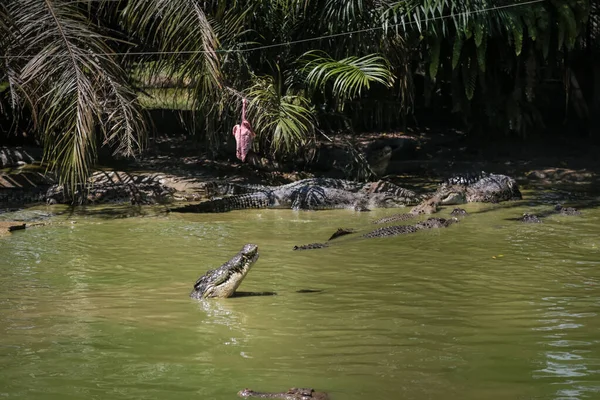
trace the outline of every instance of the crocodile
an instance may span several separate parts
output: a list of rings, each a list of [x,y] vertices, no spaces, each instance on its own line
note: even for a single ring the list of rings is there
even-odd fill
[[[258,250],[258,246],[254,244],[246,244],[235,256],[216,269],[207,271],[204,275],[197,280],[191,293],[190,297],[198,299],[215,298],[227,298],[233,296],[252,266],[257,260],[259,256]]]
[[[425,199],[419,204],[414,207],[407,213],[395,214],[373,221],[373,223],[378,224],[409,220],[423,214],[431,214],[436,213],[441,205],[451,205],[462,204],[470,202],[487,202],[496,203],[502,201],[521,199],[522,196],[514,179],[505,175],[489,174],[482,172],[481,174],[468,176],[460,175],[453,177],[442,183],[435,193]],[[467,215],[466,210],[456,208],[453,215]]]
[[[556,214],[560,215],[569,216],[578,216],[582,215],[581,211],[573,207],[564,207],[560,204],[557,204],[553,210],[543,212],[537,215],[534,214],[524,213],[522,217],[516,218],[516,220],[526,223],[539,223],[543,222],[543,218],[547,217],[547,216]]]
[[[154,204],[172,201],[174,190],[161,183],[159,174],[132,174],[116,171],[97,171],[92,174],[85,185],[79,186],[71,196],[67,196],[63,185],[55,184],[47,190],[45,199],[47,204],[68,203],[73,203],[73,199],[80,204],[109,203],[129,203],[135,205]]]
[[[279,208],[298,210],[311,210],[345,208],[353,208],[358,211],[362,211],[371,207],[379,208],[388,207],[402,207],[406,205],[418,204],[424,198],[415,192],[408,190],[386,181],[381,181],[364,183],[328,178],[310,178],[275,187],[266,186],[256,191],[219,198],[192,205],[188,205],[171,209],[171,211],[180,212],[209,213],[248,209]]]
[[[362,238],[375,238],[390,237],[405,234],[415,233],[421,230],[434,229],[447,227],[459,221],[456,217],[446,219],[444,218],[432,217],[412,225],[395,225],[379,228],[361,235]],[[305,245],[293,246],[293,250],[309,250],[329,247],[330,243],[312,243]],[[341,228],[333,234],[329,240],[330,241],[340,236],[352,233],[355,231],[354,230]]]
[[[465,216],[469,215],[467,211],[465,209],[459,208],[454,208],[452,212],[449,214],[452,216]]]
[[[574,216],[578,216],[582,214],[581,211],[577,210],[576,208],[570,207],[564,207],[560,204],[555,205],[555,211],[562,215]]]
[[[503,201],[523,199],[517,183],[514,179],[508,176],[499,174],[490,174],[483,172],[475,176],[455,176],[443,183],[432,197],[438,197],[440,205],[454,205],[475,202],[497,203]]]
[[[420,230],[426,229],[430,229],[447,227],[453,223],[458,222],[457,218],[446,219],[442,218],[433,217],[417,223],[413,225],[396,225],[379,228],[375,230],[362,235],[365,238],[374,238],[396,236],[401,234],[414,233]]]
[[[414,218],[420,215],[425,214],[432,214],[437,212],[439,203],[438,198],[435,196],[424,200],[418,205],[414,207],[407,213],[394,214],[390,216],[386,217],[373,221],[374,224],[382,224],[386,223],[402,221],[406,221]]]
[[[311,388],[291,388],[287,391],[278,393],[262,392],[257,392],[247,388],[238,392],[238,396],[244,398],[265,398],[270,399],[293,400],[329,400],[329,395],[325,392],[317,392]]]
[[[524,223],[540,223],[543,221],[536,215],[532,214],[524,213],[522,217],[519,218],[520,221]]]
[[[153,204],[167,202],[174,200],[175,189],[164,183],[166,176],[155,174],[132,174],[120,171],[97,171],[90,176],[85,184],[79,185],[71,195],[67,194],[63,185],[59,184],[54,174],[44,174],[33,172],[26,172],[15,174],[0,174],[0,204],[6,204],[23,205],[40,203],[55,204],[75,204],[114,203]]]
[[[272,186],[266,185],[216,181],[208,183],[206,190],[209,197],[218,197],[268,191],[273,191],[278,189],[291,190],[301,186],[320,186],[337,189],[340,189],[352,192],[357,192],[361,190],[365,187],[365,183],[355,181],[322,177],[309,178],[296,181],[282,185]]]

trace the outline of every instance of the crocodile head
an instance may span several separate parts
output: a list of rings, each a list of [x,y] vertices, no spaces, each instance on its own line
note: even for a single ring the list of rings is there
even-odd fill
[[[190,296],[197,299],[208,298],[224,298],[231,297],[239,286],[249,271],[252,266],[257,260],[259,256],[258,250],[258,246],[254,244],[246,244],[239,253],[232,258],[217,269],[208,271],[205,275],[198,279]]]
[[[367,196],[365,204],[360,204],[365,206],[368,208],[398,208],[403,207],[407,205],[413,204],[417,201],[416,198],[409,197],[399,196],[393,193],[374,193]]]
[[[459,177],[451,179],[441,185],[435,194],[439,197],[441,205],[450,205],[463,204],[469,202],[485,202],[494,203],[522,198],[517,182],[512,178],[505,175],[484,173],[473,178],[463,178]]]
[[[364,195],[365,205],[372,208],[394,208],[417,204],[423,199],[422,196],[413,191],[404,188],[384,180],[378,180],[380,181],[366,183],[360,192]]]
[[[467,192],[465,186],[461,185],[442,185],[438,190],[436,194],[439,200],[439,204],[444,205],[454,205],[467,203]]]

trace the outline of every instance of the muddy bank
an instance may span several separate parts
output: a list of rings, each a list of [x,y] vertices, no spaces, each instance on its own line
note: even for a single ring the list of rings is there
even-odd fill
[[[16,221],[0,221],[0,236],[3,236],[9,234],[14,231],[21,230],[26,228],[26,224],[22,222]]]
[[[322,176],[351,179],[360,178],[361,168],[370,174],[370,179],[384,178],[400,185],[415,188],[425,182],[432,185],[455,174],[482,171],[510,175],[525,187],[543,188],[559,185],[599,186],[600,160],[595,157],[600,147],[594,143],[557,138],[522,141],[502,141],[475,143],[459,131],[432,132],[424,130],[420,131],[376,133],[357,136],[343,134],[323,136],[307,154],[305,159],[283,164],[263,160],[253,165],[239,162],[235,157],[235,152],[222,154],[216,159],[209,158],[199,143],[184,136],[171,137],[158,136],[150,140],[149,148],[137,160],[101,158],[99,169],[105,172],[105,177],[95,182],[97,186],[105,182],[147,185],[152,193],[168,193],[176,201],[199,201],[208,197],[207,184],[213,182],[227,182],[278,185],[309,177]],[[57,180],[50,174],[44,174],[44,168],[40,163],[41,149],[3,148],[4,159],[16,160],[17,168],[0,170],[0,209],[24,202],[18,200],[27,198],[35,202]]]

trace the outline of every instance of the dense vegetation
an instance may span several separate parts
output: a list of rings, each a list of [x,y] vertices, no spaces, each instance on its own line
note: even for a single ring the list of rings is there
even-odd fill
[[[25,115],[33,121],[33,129],[43,143],[50,166],[60,172],[63,182],[73,185],[85,179],[94,164],[98,144],[111,146],[116,153],[130,155],[139,149],[149,128],[139,99],[147,83],[168,82],[196,112],[195,124],[213,146],[217,145],[237,121],[242,96],[248,97],[250,118],[259,137],[259,149],[272,157],[285,158],[300,152],[319,129],[382,130],[405,126],[406,118],[422,107],[459,116],[469,129],[524,135],[544,123],[543,109],[548,106],[548,82],[559,82],[562,94],[576,111],[583,107],[581,99],[564,96],[577,81],[569,63],[574,52],[586,50],[597,37],[597,25],[588,24],[590,0],[509,1],[501,0],[231,0],[227,1],[167,0],[5,0],[0,5],[0,111],[12,122]]]

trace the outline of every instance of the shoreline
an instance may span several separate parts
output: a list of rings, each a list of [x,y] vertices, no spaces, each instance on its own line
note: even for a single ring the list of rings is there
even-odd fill
[[[600,191],[600,160],[594,157],[600,147],[591,141],[579,140],[575,141],[554,137],[546,139],[540,138],[524,142],[513,143],[507,140],[500,142],[491,142],[483,146],[474,145],[460,132],[450,131],[442,134],[413,133],[405,134],[401,132],[358,135],[353,138],[356,148],[366,154],[384,146],[393,147],[382,175],[373,179],[385,179],[402,186],[423,189],[423,184],[432,186],[456,174],[480,171],[505,174],[515,178],[521,187],[542,189],[560,186]],[[200,201],[206,198],[205,183],[217,181],[254,184],[279,185],[306,178],[323,176],[349,179],[334,168],[319,169],[316,162],[311,170],[294,170],[288,166],[274,166],[267,168],[240,163],[235,157],[235,152],[228,158],[210,160],[193,141],[182,137],[157,136],[138,160],[112,160],[99,167],[100,171],[122,171],[134,175],[160,177],[162,183],[177,194],[178,202]],[[29,159],[30,163],[24,164],[21,157],[18,167],[0,168],[0,201],[3,193],[8,194],[32,190],[39,190],[56,182],[51,174],[44,174],[44,168],[37,160]],[[330,135],[331,141],[321,142],[316,146],[327,156],[339,151],[340,143],[351,139],[349,135]],[[28,147],[27,154],[36,153]],[[334,165],[336,160],[327,159]],[[17,208],[25,205],[16,203]]]

